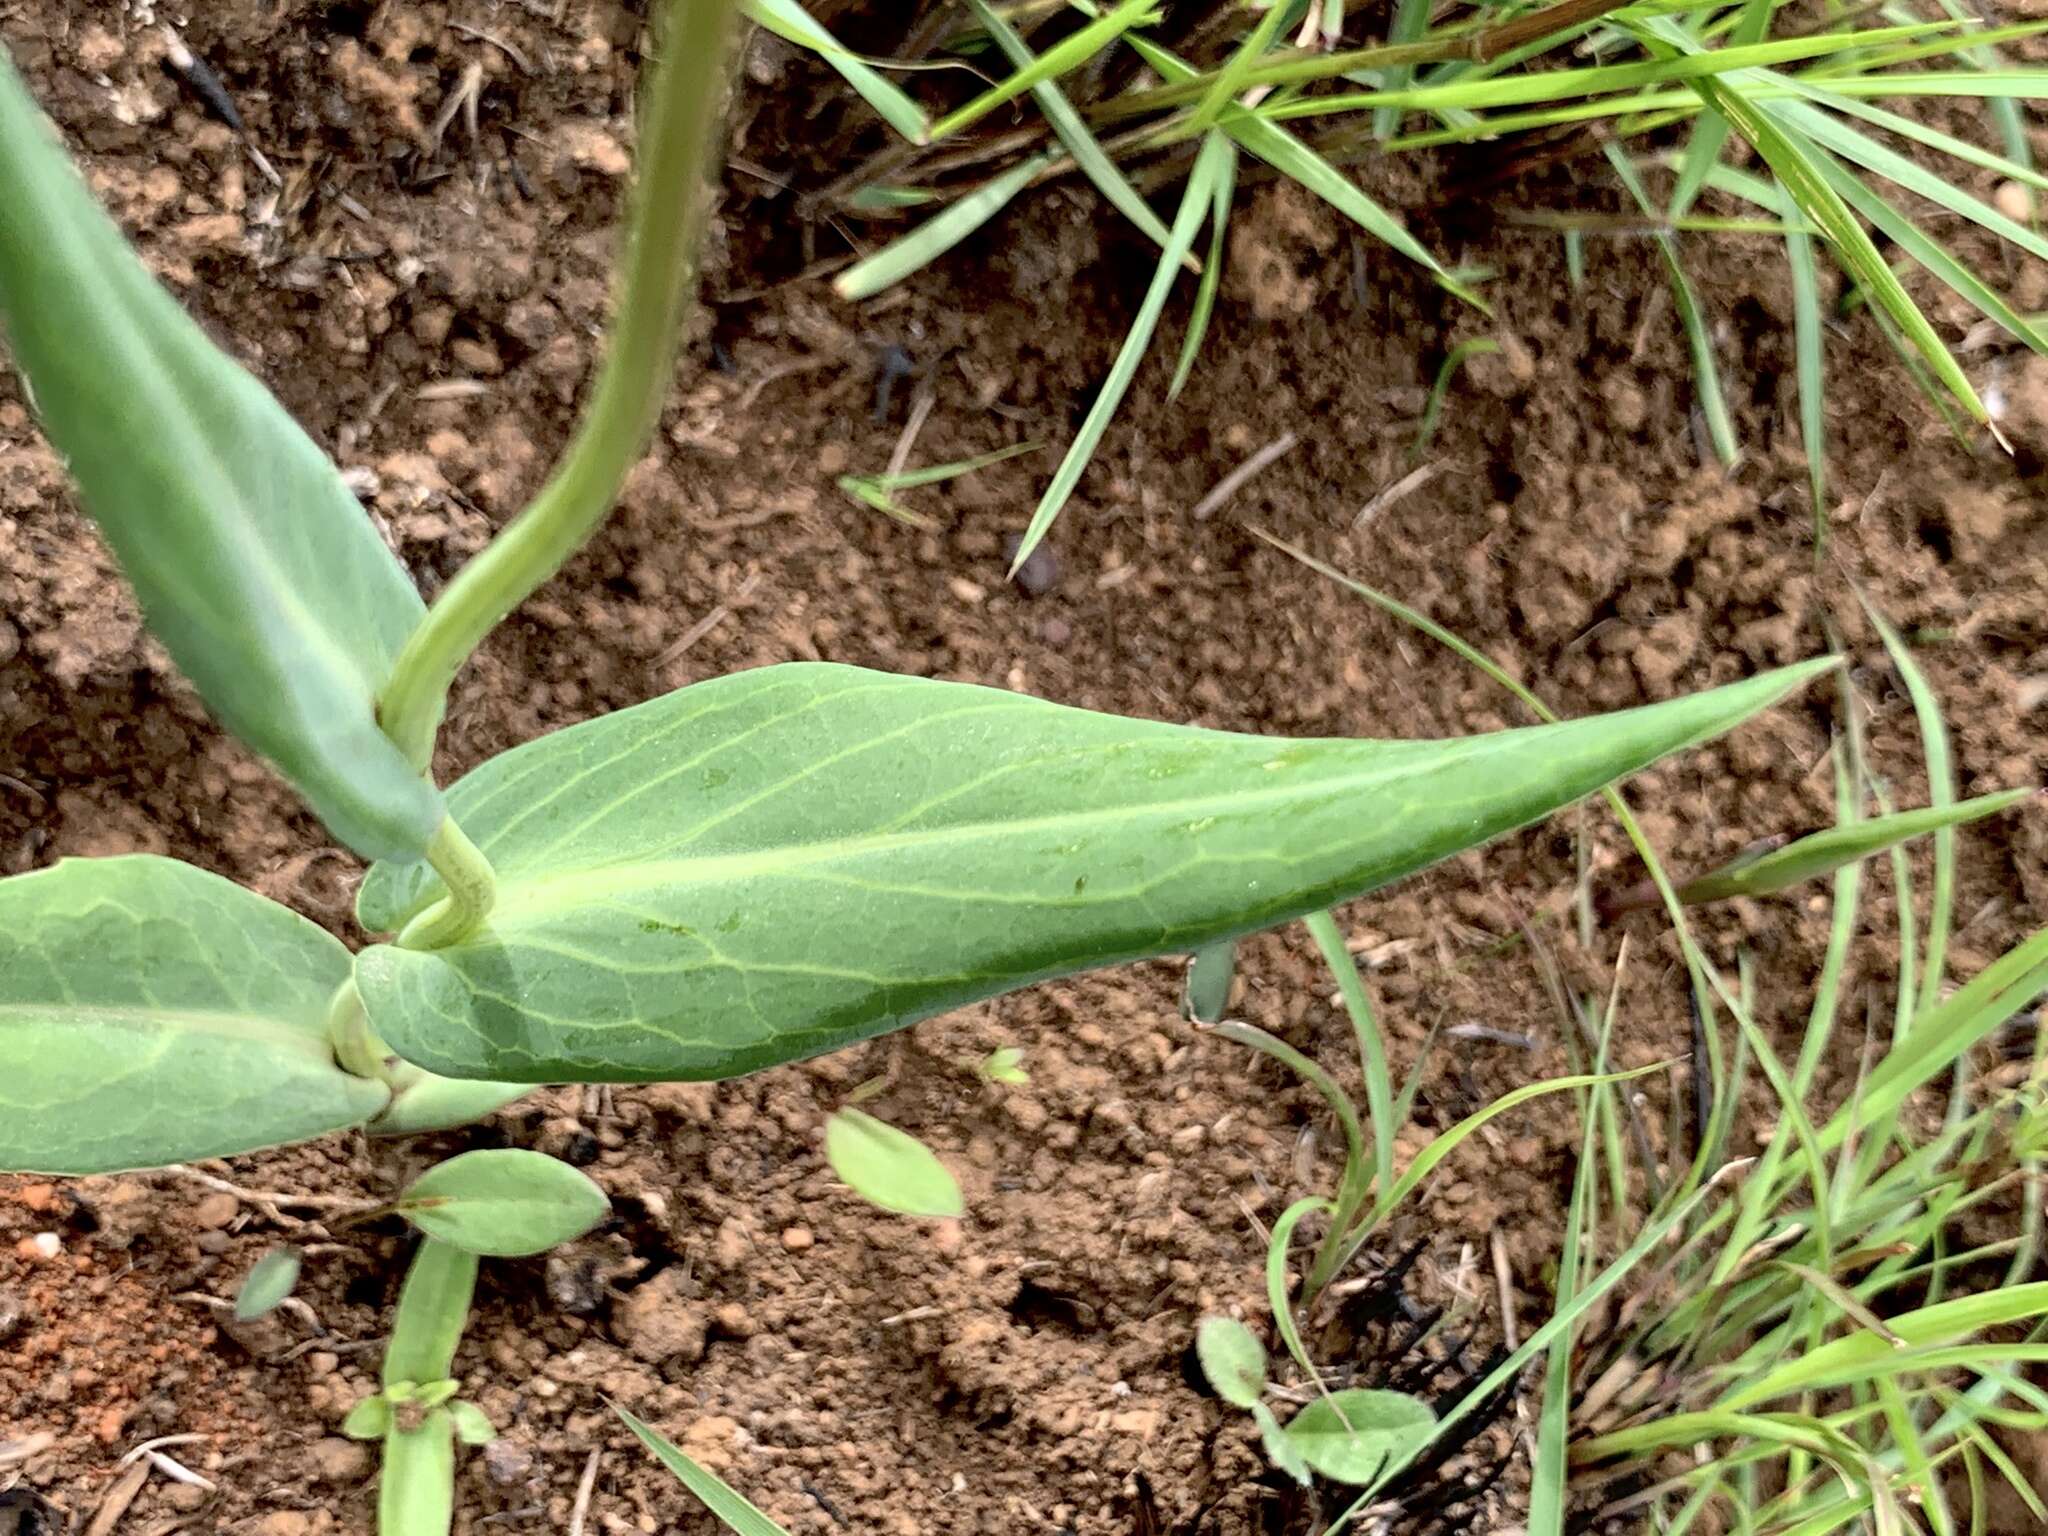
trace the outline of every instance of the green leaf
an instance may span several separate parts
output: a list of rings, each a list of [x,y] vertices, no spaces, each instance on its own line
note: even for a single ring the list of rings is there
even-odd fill
[[[440,1074],[514,1081],[720,1079],[807,1057],[1057,975],[1201,946],[1272,925],[1376,888],[1535,819],[1673,751],[1725,731],[1836,664],[1825,660],[1625,713],[1452,741],[1290,740],[1228,734],[1078,711],[1016,694],[825,664],[791,664],[724,676],[530,742],[487,763],[450,790],[450,806],[497,870],[498,901],[485,928],[432,953],[378,945],[358,956],[358,982],[372,1027],[403,1057]],[[417,866],[378,864],[365,879],[358,906],[365,927],[392,931],[440,895],[439,881]]]
[[[1030,1074],[1022,1067],[1023,1053],[1019,1047],[1005,1046],[992,1051],[979,1065],[977,1070],[988,1082],[1009,1085],[1021,1085],[1030,1083]]]
[[[241,1322],[250,1322],[276,1309],[292,1292],[300,1275],[302,1262],[299,1252],[291,1246],[279,1246],[266,1251],[252,1268],[239,1291],[234,1306],[234,1317]]]
[[[396,1203],[400,1213],[427,1236],[474,1254],[493,1256],[524,1256],[538,1253],[582,1235],[604,1219],[610,1208],[607,1196],[590,1178],[572,1166],[541,1153],[513,1148],[472,1151],[441,1163],[413,1182]]]
[[[833,280],[834,291],[842,298],[853,302],[876,295],[936,259],[994,216],[1052,163],[1052,155],[1030,157],[959,198],[923,224],[846,269]]]
[[[212,343],[145,269],[86,190],[2,51],[0,58],[0,328],[31,389],[41,427],[61,454],[136,592],[149,625],[224,726],[279,766],[341,841],[368,857],[419,857],[441,818],[438,796],[379,730],[374,703],[402,644],[424,611],[416,591],[331,463],[260,383]]]
[[[1210,1024],[1221,1022],[1227,1014],[1230,994],[1234,983],[1237,945],[1235,939],[1228,939],[1200,948],[1192,957],[1183,990],[1183,1014],[1192,1022]]]
[[[828,1118],[825,1136],[826,1158],[838,1176],[866,1201],[885,1210],[921,1217],[959,1217],[965,1209],[957,1182],[935,1155],[920,1140],[857,1109],[841,1108]]]
[[[342,1434],[352,1439],[367,1440],[383,1438],[390,1428],[392,1416],[392,1404],[384,1394],[378,1393],[357,1403],[346,1416],[341,1427]]]
[[[1985,795],[1960,803],[1901,812],[1830,827],[1753,858],[1740,859],[1721,869],[1685,883],[1677,889],[1680,899],[1690,904],[1773,893],[1872,856],[1911,839],[1994,815],[2037,796],[2037,790],[2022,789]]]
[[[743,0],[742,10],[749,19],[786,40],[817,53],[898,133],[914,144],[925,144],[929,136],[929,122],[924,113],[906,93],[840,44],[794,0]]]
[[[1241,1321],[1225,1316],[1211,1316],[1201,1319],[1196,1336],[1197,1357],[1206,1380],[1224,1401],[1248,1410],[1258,1403],[1267,1377],[1267,1355],[1264,1346]]]
[[[1312,1469],[1335,1481],[1355,1485],[1370,1483],[1382,1470],[1406,1459],[1436,1434],[1436,1417],[1426,1404],[1403,1393],[1354,1387],[1312,1401],[1288,1422],[1284,1433]]]
[[[1254,1401],[1250,1409],[1260,1433],[1263,1448],[1274,1465],[1305,1488],[1311,1482],[1311,1469],[1295,1442],[1290,1440],[1269,1407],[1262,1401]]]
[[[466,1400],[456,1399],[446,1405],[456,1437],[465,1445],[478,1446],[490,1443],[496,1436],[496,1429],[481,1407]]]
[[[786,1531],[711,1472],[696,1462],[654,1428],[619,1406],[613,1408],[624,1423],[724,1526],[738,1536],[789,1536]]]
[[[364,1127],[372,1135],[391,1136],[422,1134],[469,1125],[533,1091],[533,1085],[442,1078],[408,1068],[412,1075],[394,1078],[394,1096],[383,1112]]]
[[[416,1400],[420,1385],[447,1380],[468,1318],[478,1267],[477,1255],[469,1250],[428,1237],[418,1246],[405,1276],[382,1369],[380,1382],[393,1402]]]
[[[0,881],[0,1169],[76,1175],[109,1172],[232,1154],[309,1138],[363,1122],[380,1112],[390,1095],[384,1085],[346,1074],[335,1063],[325,1027],[329,1001],[350,970],[349,954],[332,936],[289,910],[221,878],[167,858],[142,856],[65,860],[51,868]]]
[[[417,1429],[400,1428],[394,1423],[385,1438],[379,1493],[377,1530],[380,1536],[448,1536],[453,1519],[454,1451],[453,1425],[447,1408],[432,1409]]]

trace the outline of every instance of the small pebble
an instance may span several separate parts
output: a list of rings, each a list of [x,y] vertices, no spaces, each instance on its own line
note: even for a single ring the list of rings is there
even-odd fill
[[[56,1259],[62,1253],[62,1241],[56,1233],[46,1231],[21,1239],[16,1245],[16,1254],[28,1262],[48,1261]]]
[[[815,1241],[814,1234],[807,1226],[797,1225],[783,1230],[780,1239],[783,1247],[790,1252],[801,1252],[811,1248]]]
[[[226,1226],[239,1214],[240,1205],[235,1196],[225,1193],[214,1193],[206,1196],[195,1204],[191,1213],[194,1224],[203,1229],[218,1229]]]
[[[1060,582],[1061,574],[1058,562],[1047,543],[1041,542],[1018,568],[1013,578],[1014,582],[1027,596],[1040,597],[1052,591]],[[1021,535],[1012,533],[1004,539],[1004,557],[1007,562],[1013,562],[1023,542]]]
[[[326,1437],[314,1443],[307,1454],[316,1477],[329,1484],[347,1485],[359,1482],[367,1476],[370,1468],[370,1451],[366,1445],[343,1437]]]
[[[2001,183],[1994,191],[1993,202],[1998,211],[2016,222],[2028,223],[2033,215],[2033,198],[2026,187],[2016,181],[2008,180]]]
[[[534,1454],[523,1444],[511,1438],[502,1436],[484,1445],[482,1459],[487,1478],[497,1487],[510,1488],[522,1484],[531,1476],[534,1465]]]

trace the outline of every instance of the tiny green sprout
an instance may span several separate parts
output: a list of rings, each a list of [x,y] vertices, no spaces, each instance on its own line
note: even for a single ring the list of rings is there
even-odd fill
[[[496,1430],[487,1415],[479,1405],[466,1400],[456,1400],[448,1403],[448,1411],[457,1437],[464,1445],[481,1446],[496,1438]]]
[[[1028,1084],[1031,1080],[1030,1075],[1022,1066],[1023,1050],[1014,1046],[1003,1046],[994,1050],[976,1064],[976,1072],[986,1083],[1019,1086]]]
[[[828,1161],[840,1178],[866,1201],[885,1210],[918,1217],[945,1218],[963,1215],[964,1206],[958,1183],[930,1149],[910,1135],[857,1109],[843,1107],[832,1115],[826,1125],[825,1148]]]
[[[343,1421],[342,1432],[347,1437],[359,1440],[381,1440],[391,1427],[394,1406],[387,1391],[368,1396],[354,1406]]]
[[[266,1315],[277,1308],[292,1293],[301,1272],[302,1260],[299,1251],[289,1245],[268,1249],[252,1267],[237,1295],[233,1314],[238,1322],[249,1322]]]

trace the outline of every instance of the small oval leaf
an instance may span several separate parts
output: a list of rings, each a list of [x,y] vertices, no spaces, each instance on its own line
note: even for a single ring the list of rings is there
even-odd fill
[[[1296,1414],[1285,1427],[1285,1438],[1315,1472],[1336,1481],[1357,1486],[1373,1482],[1382,1471],[1406,1459],[1435,1435],[1437,1418],[1426,1403],[1402,1393],[1371,1389],[1347,1389],[1313,1401]]]
[[[276,1309],[292,1293],[301,1272],[302,1260],[299,1251],[289,1245],[269,1249],[251,1269],[236,1297],[234,1315],[239,1322],[250,1322]]]
[[[1311,1481],[1309,1465],[1264,1401],[1256,1401],[1250,1406],[1266,1453],[1274,1465],[1305,1488]]]
[[[828,1161],[840,1178],[865,1200],[885,1210],[918,1217],[959,1217],[965,1209],[957,1182],[929,1148],[910,1135],[857,1109],[843,1108],[833,1114],[826,1125],[825,1148]]]
[[[0,1169],[74,1175],[104,1173],[228,1155],[310,1138],[369,1120],[389,1101],[387,1087],[340,1070],[326,1035],[328,1003],[349,972],[350,955],[335,938],[289,910],[222,878],[165,857],[141,856],[75,860],[0,881]]]
[[[440,1164],[416,1180],[397,1201],[397,1210],[426,1235],[473,1254],[504,1257],[533,1255],[584,1234],[604,1218],[610,1209],[607,1196],[590,1178],[571,1166],[541,1153],[518,1149],[489,1149],[463,1154]]]
[[[353,1407],[345,1418],[341,1427],[343,1435],[356,1440],[382,1439],[390,1427],[392,1419],[392,1404],[384,1394],[378,1393],[362,1400]]]
[[[1248,1410],[1258,1403],[1267,1377],[1267,1354],[1263,1345],[1242,1322],[1222,1315],[1202,1318],[1196,1336],[1197,1357],[1205,1377],[1222,1400]]]
[[[0,311],[9,353],[31,386],[40,427],[61,454],[137,596],[150,628],[227,729],[277,764],[340,840],[367,857],[419,858],[441,819],[440,796],[379,729],[375,702],[402,645],[425,610],[412,583],[328,458],[263,386],[214,343],[150,274],[88,191],[1,49],[0,53]]]
[[[496,1438],[496,1431],[488,1416],[477,1404],[466,1400],[457,1399],[450,1402],[447,1407],[456,1436],[464,1445],[481,1446]]]
[[[489,923],[461,942],[428,952],[378,945],[359,956],[359,986],[373,1027],[401,1056],[441,1075],[514,1081],[721,1079],[808,1057],[1060,974],[1213,944],[1357,896],[1526,823],[1672,751],[1730,728],[1835,663],[1827,660],[1620,714],[1449,741],[1282,740],[1119,718],[989,689],[826,664],[792,664],[727,675],[532,741],[488,762],[449,790],[451,812],[496,868],[498,896]],[[379,863],[362,884],[358,910],[367,929],[394,931],[441,892],[422,866]]]

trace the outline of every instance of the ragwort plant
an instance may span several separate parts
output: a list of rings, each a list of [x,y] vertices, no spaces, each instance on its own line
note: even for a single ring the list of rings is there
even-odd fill
[[[1827,659],[1601,719],[1451,741],[1273,740],[1094,714],[992,690],[833,665],[782,665],[712,679],[513,748],[444,789],[431,764],[450,682],[489,631],[570,559],[606,514],[667,393],[692,285],[729,20],[727,0],[669,0],[641,97],[640,145],[609,342],[569,448],[534,501],[426,605],[329,460],[259,383],[218,348],[151,277],[90,196],[5,57],[0,55],[0,322],[26,395],[138,596],[149,626],[222,724],[279,769],[340,843],[372,861],[356,902],[362,928],[388,937],[354,951],[290,909],[187,863],[150,855],[72,859],[0,882],[0,1168],[78,1175],[233,1155],[353,1128],[394,1135],[467,1123],[540,1083],[725,1079],[808,1057],[1061,973],[1218,943],[1370,890],[1544,815],[1672,751],[1731,728],[1833,665]],[[380,1520],[388,1536],[434,1536],[449,1526],[455,1440],[487,1433],[449,1375],[478,1255],[527,1253],[583,1230],[603,1209],[570,1169],[529,1156],[449,1163],[414,1185],[400,1208],[425,1234],[403,1292],[380,1397],[351,1426],[385,1443]]]

